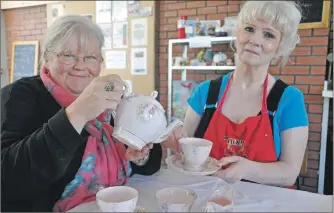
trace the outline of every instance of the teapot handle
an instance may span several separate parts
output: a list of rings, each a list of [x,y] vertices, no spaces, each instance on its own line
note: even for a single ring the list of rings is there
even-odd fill
[[[183,122],[179,120],[175,119],[177,120],[175,120],[168,126],[167,127],[162,133],[155,141],[154,143],[160,143],[166,140],[175,129],[175,128],[179,126],[183,126]]]
[[[123,81],[123,93],[124,97],[127,97],[131,95],[131,92],[129,90],[129,84],[125,81]]]

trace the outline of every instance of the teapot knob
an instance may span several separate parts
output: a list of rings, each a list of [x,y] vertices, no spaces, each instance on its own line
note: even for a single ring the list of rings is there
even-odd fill
[[[157,95],[158,97],[158,92],[157,91],[153,91],[151,94],[151,97],[155,99],[156,99]]]

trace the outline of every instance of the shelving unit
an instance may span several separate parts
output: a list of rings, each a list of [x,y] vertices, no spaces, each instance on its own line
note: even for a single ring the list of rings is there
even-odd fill
[[[173,45],[182,45],[184,46],[183,51],[183,57],[187,59],[187,51],[189,47],[189,43],[191,42],[191,39],[171,39],[169,40],[168,51],[168,92],[167,115],[168,123],[172,122],[171,121],[172,107],[172,75],[174,70],[182,70],[181,76],[181,80],[185,81],[186,79],[187,81],[187,70],[234,70],[236,66],[173,66]],[[211,37],[210,39],[212,45],[217,44],[228,44],[233,40],[235,40],[235,37]]]

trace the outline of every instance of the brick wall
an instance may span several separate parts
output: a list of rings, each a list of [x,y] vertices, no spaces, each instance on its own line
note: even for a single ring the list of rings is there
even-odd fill
[[[43,6],[38,6],[21,8],[4,10],[4,15],[6,35],[7,45],[8,67],[10,74],[12,69],[11,65],[12,43],[14,41],[31,41],[38,40],[41,50],[42,40],[44,35],[47,27],[46,6],[42,5]]]
[[[310,123],[310,128],[308,146],[309,155],[308,162],[308,172],[301,178],[302,190],[317,192],[317,182],[319,163],[319,158],[321,131],[321,117],[323,100],[321,94],[322,89],[325,76],[329,29],[306,29],[299,31],[301,38],[301,42],[296,49],[291,57],[292,63],[288,63],[286,67],[282,69],[272,66],[269,73],[279,77],[287,83],[294,85],[300,89],[305,95],[306,106]],[[159,61],[155,68],[159,71],[160,99],[164,107],[167,107],[167,91],[168,39],[173,39],[177,38],[177,18],[184,15],[193,20],[197,18],[204,20],[222,20],[226,17],[236,15],[240,8],[242,1],[236,1],[225,0],[215,1],[169,1],[159,1],[160,7],[160,15],[159,19],[160,25],[158,31],[159,38],[157,56]],[[221,71],[193,71],[189,70],[187,73],[187,79],[191,80],[202,81],[208,79],[212,79],[224,73]],[[174,56],[180,56],[182,50],[182,46],[178,46],[173,49]],[[173,80],[181,80],[180,72],[176,71],[173,74]],[[195,51],[190,49],[190,57],[194,56]],[[215,47],[215,50],[226,51],[221,47]]]

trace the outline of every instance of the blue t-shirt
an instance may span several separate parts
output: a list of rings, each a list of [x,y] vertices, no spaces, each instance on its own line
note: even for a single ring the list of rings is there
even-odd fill
[[[288,129],[295,128],[293,127],[308,126],[309,124],[308,117],[305,106],[303,93],[294,86],[288,86],[284,91],[278,104],[276,112],[268,112],[274,115],[273,124],[274,139],[276,154],[277,158],[279,158],[281,150],[281,146],[280,133]],[[205,106],[206,104],[210,83],[210,79],[199,84],[191,96],[188,100],[189,105],[198,115],[202,116],[205,110],[205,107],[209,108],[215,105]],[[225,89],[227,85],[231,73],[224,75],[223,77],[218,100],[220,100]]]

